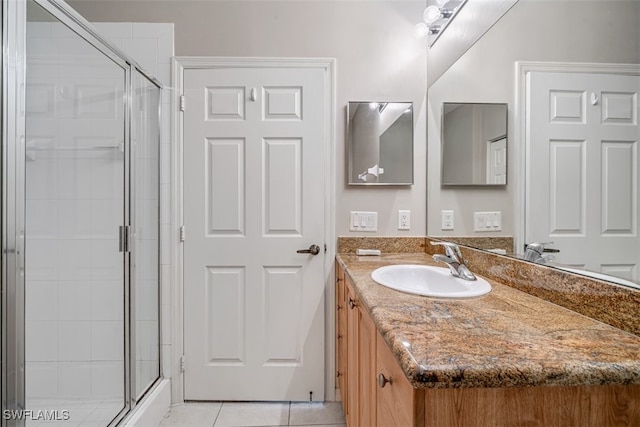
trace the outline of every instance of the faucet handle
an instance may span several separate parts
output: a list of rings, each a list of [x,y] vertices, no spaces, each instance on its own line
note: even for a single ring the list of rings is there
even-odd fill
[[[436,246],[444,246],[445,252],[449,257],[456,257],[458,262],[464,262],[459,246],[455,243],[449,242],[433,242],[432,240],[431,245]]]
[[[532,250],[539,253],[541,256],[543,252],[559,252],[559,250],[555,249],[546,249],[545,246],[548,245],[555,243],[553,242],[531,242],[533,243],[525,244],[525,250]]]

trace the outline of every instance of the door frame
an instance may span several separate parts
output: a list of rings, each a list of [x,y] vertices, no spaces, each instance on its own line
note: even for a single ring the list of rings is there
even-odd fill
[[[528,118],[527,101],[527,74],[533,72],[560,73],[616,74],[623,75],[640,76],[640,64],[606,63],[556,62],[524,61],[515,61],[515,68],[513,138],[516,143],[512,144],[514,151],[514,168],[508,168],[516,171],[514,179],[516,199],[514,213],[516,218],[524,218],[519,223],[515,220],[514,235],[514,243],[516,252],[523,251],[525,243],[526,228],[525,224],[526,206],[526,201],[530,171],[528,162],[531,143],[527,129]]]
[[[170,283],[174,284],[169,297],[170,305],[163,301],[164,311],[170,310],[171,342],[161,343],[171,347],[170,365],[165,372],[170,372],[172,403],[184,402],[184,374],[183,370],[184,340],[184,248],[181,236],[181,228],[183,221],[184,200],[183,195],[184,176],[183,169],[183,139],[184,125],[181,110],[181,96],[184,91],[184,71],[190,69],[253,68],[276,68],[319,69],[324,71],[325,93],[325,153],[324,157],[325,177],[325,220],[324,241],[327,245],[323,270],[325,286],[325,400],[331,401],[335,400],[335,360],[333,356],[335,350],[334,335],[335,316],[334,273],[334,260],[336,252],[335,225],[335,139],[336,96],[335,77],[336,60],[332,58],[275,58],[253,57],[212,57],[178,56],[172,59],[171,122],[172,126],[171,169],[171,233],[170,248],[162,248],[170,252],[171,268]]]

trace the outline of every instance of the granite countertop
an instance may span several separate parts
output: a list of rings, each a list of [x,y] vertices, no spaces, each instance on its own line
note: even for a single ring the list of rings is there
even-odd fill
[[[454,300],[417,296],[393,290],[377,284],[369,277],[372,271],[381,266],[393,264],[424,264],[444,266],[433,261],[430,255],[423,254],[391,254],[378,257],[341,254],[336,257],[351,280],[361,302],[370,314],[378,330],[392,351],[410,382],[416,388],[511,387],[561,385],[640,384],[640,337],[613,327],[505,285],[489,280],[493,289],[489,294],[475,298]]]

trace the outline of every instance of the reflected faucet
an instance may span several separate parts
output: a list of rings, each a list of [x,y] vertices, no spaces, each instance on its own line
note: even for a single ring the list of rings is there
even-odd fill
[[[463,258],[459,247],[457,244],[449,242],[431,242],[432,245],[437,246],[444,246],[445,252],[446,255],[438,254],[433,254],[433,260],[446,263],[450,270],[452,275],[469,281],[477,280],[475,275],[467,268],[466,262]]]
[[[560,250],[556,249],[545,248],[545,245],[552,244],[554,243],[552,242],[541,243],[537,242],[533,242],[525,246],[525,252],[523,256],[523,260],[529,261],[540,264],[545,264],[549,261],[553,260],[556,257],[553,255],[543,255],[543,252],[552,252],[556,253]]]

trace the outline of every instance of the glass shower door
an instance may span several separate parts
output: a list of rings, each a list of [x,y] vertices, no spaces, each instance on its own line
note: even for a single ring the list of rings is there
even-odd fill
[[[132,98],[131,135],[134,177],[132,186],[134,195],[133,210],[134,249],[132,259],[132,272],[134,293],[132,328],[135,355],[134,359],[135,367],[133,375],[133,399],[138,401],[160,375],[159,342],[159,152],[160,137],[159,132],[159,116],[160,88],[135,69],[132,74]]]
[[[125,148],[127,124],[125,118],[127,73],[125,68],[91,44],[34,2],[29,1],[27,12],[26,67],[26,133],[25,174],[26,186],[25,249],[26,407],[33,411],[44,410],[70,425],[107,425],[127,408],[125,328],[126,322],[126,255],[119,250],[119,226],[126,223],[125,191],[127,158]],[[39,420],[27,420],[27,425],[39,425]]]

